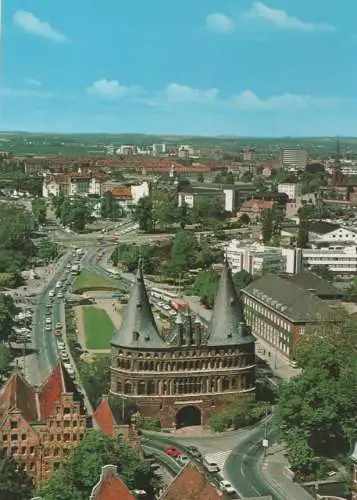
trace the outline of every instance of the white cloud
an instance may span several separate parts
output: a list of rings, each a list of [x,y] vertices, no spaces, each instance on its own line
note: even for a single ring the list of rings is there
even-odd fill
[[[165,92],[167,101],[171,103],[182,103],[207,102],[214,101],[218,95],[219,91],[217,88],[213,88],[206,90],[202,90],[179,84],[175,83],[170,83],[166,88]]]
[[[32,13],[27,11],[19,10],[15,12],[13,18],[14,24],[23,30],[34,35],[46,38],[55,42],[64,42],[68,39],[64,34],[58,31],[50,25],[50,23],[41,20]]]
[[[217,13],[212,13],[207,16],[205,23],[208,30],[212,32],[223,34],[227,34],[233,31],[234,27],[234,22],[229,17],[222,13],[216,12]]]
[[[300,95],[287,93],[263,99],[260,98],[250,90],[246,90],[232,100],[234,108],[249,110],[264,110],[287,109],[299,109],[313,106],[318,107],[328,107],[337,106],[343,102],[341,98],[337,97],[321,98],[308,95]]]
[[[32,78],[26,78],[25,81],[26,84],[32,86],[37,87],[41,87],[42,85],[40,81],[36,79]]]
[[[136,86],[126,86],[121,84],[118,80],[101,79],[96,81],[91,85],[87,89],[87,93],[91,95],[103,98],[112,99],[119,99],[125,96],[137,94],[140,90],[140,87]]]
[[[334,27],[328,24],[317,24],[303,21],[296,17],[288,15],[287,12],[281,9],[273,9],[261,2],[254,2],[252,7],[245,16],[251,19],[259,19],[271,24],[278,29],[297,30],[308,32],[321,31],[335,31]]]

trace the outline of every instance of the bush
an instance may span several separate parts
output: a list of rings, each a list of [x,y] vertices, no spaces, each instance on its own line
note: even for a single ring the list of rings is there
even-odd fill
[[[150,418],[146,417],[148,418],[143,418],[140,424],[140,428],[146,430],[157,431],[161,430],[161,424],[159,420],[158,419]]]
[[[230,411],[224,411],[226,412],[218,413],[211,418],[210,423],[211,429],[215,432],[222,432],[232,427],[232,412]]]
[[[241,402],[232,409],[215,415],[211,418],[210,423],[211,429],[215,432],[222,432],[231,428],[236,429],[247,426],[253,425],[265,416],[267,409],[266,405],[254,403]],[[272,409],[268,406],[268,414]]]

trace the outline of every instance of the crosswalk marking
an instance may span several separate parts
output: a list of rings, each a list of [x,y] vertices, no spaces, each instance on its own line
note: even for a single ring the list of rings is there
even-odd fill
[[[231,454],[232,450],[225,450],[227,451],[223,451],[214,453],[209,453],[205,455],[206,459],[211,462],[215,462],[219,467],[221,471],[223,471],[225,463],[229,455]]]

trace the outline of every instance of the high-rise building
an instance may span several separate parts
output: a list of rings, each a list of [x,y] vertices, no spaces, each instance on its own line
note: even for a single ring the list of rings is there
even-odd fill
[[[280,151],[280,163],[282,167],[293,168],[300,170],[305,170],[308,160],[308,152],[303,149],[298,149],[282,148]]]

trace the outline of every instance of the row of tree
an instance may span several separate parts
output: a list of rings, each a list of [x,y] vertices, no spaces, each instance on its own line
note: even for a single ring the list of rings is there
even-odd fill
[[[357,439],[357,327],[356,320],[341,310],[335,310],[318,325],[311,327],[299,341],[296,351],[296,359],[301,370],[301,374],[292,379],[281,384],[278,395],[277,416],[283,440],[287,443],[288,456],[291,466],[297,477],[311,480],[325,477],[327,472],[339,468],[341,463],[347,465]]]
[[[194,207],[190,208],[187,204],[183,203],[179,207],[178,200],[178,192],[176,188],[169,188],[167,189],[155,189],[151,195],[140,199],[135,209],[134,218],[138,222],[140,229],[147,232],[160,231],[167,231],[179,227],[183,230],[187,225],[194,224],[204,224],[208,227],[225,218],[223,200],[216,197],[203,197],[195,201]]]
[[[215,263],[223,261],[223,255],[222,251],[213,249],[208,240],[203,239],[199,243],[193,231],[180,230],[176,233],[171,241],[166,241],[160,242],[152,246],[145,246],[141,247],[134,245],[121,244],[117,246],[112,255],[112,260],[114,265],[122,265],[128,272],[133,272],[137,267],[140,254],[143,258],[144,266],[144,272],[148,274],[154,274],[177,278],[182,277],[190,270],[200,268],[205,268]]]

